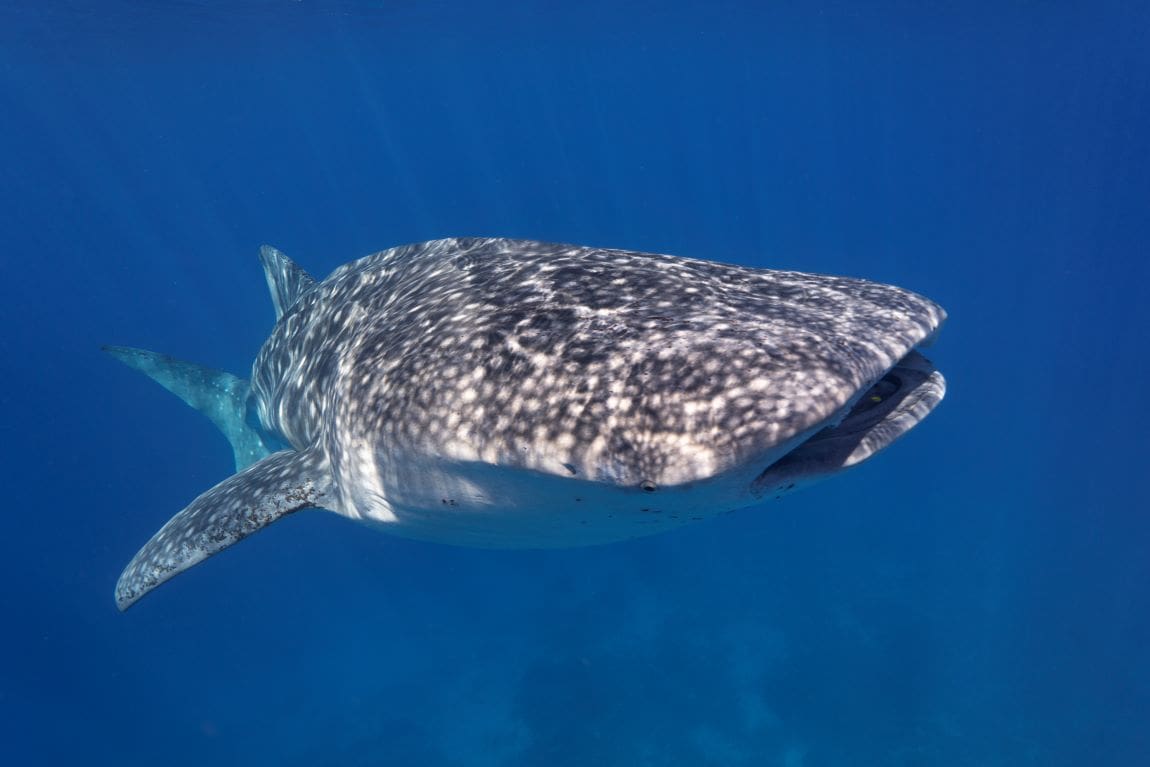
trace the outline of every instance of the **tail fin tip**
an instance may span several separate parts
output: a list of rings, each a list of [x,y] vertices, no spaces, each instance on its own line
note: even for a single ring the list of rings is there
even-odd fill
[[[211,420],[228,440],[233,450],[237,471],[271,454],[277,446],[276,440],[259,426],[250,402],[250,387],[248,381],[229,373],[146,350],[126,346],[105,345],[101,349],[127,366],[144,374]]]

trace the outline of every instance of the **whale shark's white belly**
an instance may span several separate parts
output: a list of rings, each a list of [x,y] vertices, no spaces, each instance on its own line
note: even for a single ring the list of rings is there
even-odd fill
[[[486,548],[560,548],[607,543],[654,534],[756,503],[749,489],[755,473],[748,470],[672,488],[625,487],[478,462],[421,460],[397,465],[390,471],[361,472],[341,488],[338,513],[383,528],[396,535],[435,542]]]

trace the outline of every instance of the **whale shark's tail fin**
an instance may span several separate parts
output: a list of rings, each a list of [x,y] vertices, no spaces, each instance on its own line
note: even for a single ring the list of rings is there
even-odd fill
[[[115,591],[116,605],[123,611],[157,586],[232,544],[295,511],[321,506],[328,496],[331,485],[330,470],[321,449],[301,451],[286,450],[272,454],[230,477],[201,495],[167,522],[135,556],[120,576]]]
[[[271,246],[263,245],[260,249],[260,256],[276,313],[277,321],[305,293],[309,291],[317,282],[310,275],[279,250]]]
[[[123,346],[104,346],[104,351],[130,367],[145,374],[211,420],[229,441],[233,450],[237,472],[269,455],[281,446],[259,426],[258,420],[250,401],[250,388],[247,381],[229,373],[186,362],[158,353]]]

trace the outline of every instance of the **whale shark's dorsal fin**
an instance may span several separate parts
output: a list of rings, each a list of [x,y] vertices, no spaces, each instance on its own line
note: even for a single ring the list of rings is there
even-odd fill
[[[305,293],[315,285],[316,281],[293,261],[276,248],[264,244],[260,249],[260,257],[276,313],[277,320]]]
[[[119,578],[115,593],[117,606],[123,611],[153,588],[212,555],[292,512],[322,505],[331,487],[330,470],[321,450],[314,449],[301,452],[287,450],[275,453],[227,479],[201,495],[164,525],[133,558]]]
[[[147,350],[118,346],[104,346],[103,350],[129,367],[145,374],[211,420],[228,440],[233,450],[237,472],[267,456],[281,445],[258,427],[258,420],[250,401],[250,389],[248,381],[226,372],[206,367]]]

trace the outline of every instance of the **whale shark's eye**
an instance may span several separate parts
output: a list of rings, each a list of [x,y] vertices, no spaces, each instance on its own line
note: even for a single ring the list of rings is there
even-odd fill
[[[643,480],[640,484],[641,489],[646,492],[654,492],[657,488],[656,484],[649,480]]]

